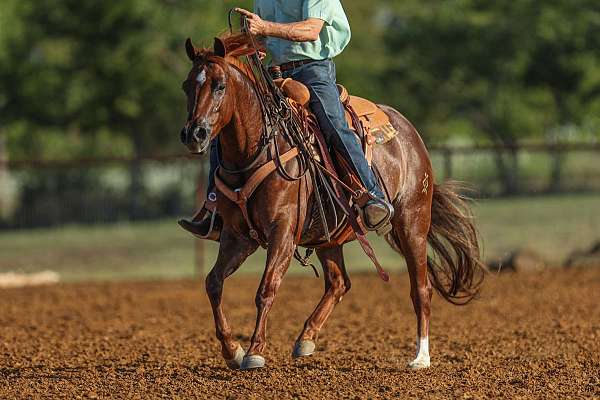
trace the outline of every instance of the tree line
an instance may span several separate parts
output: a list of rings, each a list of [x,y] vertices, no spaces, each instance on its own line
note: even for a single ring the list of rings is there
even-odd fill
[[[371,0],[343,0],[354,35],[349,48],[337,59],[338,77],[352,92],[398,108],[415,124],[428,143],[472,142],[502,144],[512,148],[524,140],[551,142],[599,139],[600,131],[600,3],[596,0],[558,0],[541,2],[533,0],[491,1],[483,0]],[[177,133],[185,118],[185,100],[180,85],[190,66],[182,45],[188,35],[206,45],[227,28],[227,10],[234,6],[253,7],[250,0],[121,0],[117,2],[84,2],[76,0],[4,0],[0,15],[0,148],[12,158],[47,158],[56,159],[110,155],[134,155],[181,151]],[[498,153],[495,161],[509,191],[518,169],[518,156],[510,153]]]

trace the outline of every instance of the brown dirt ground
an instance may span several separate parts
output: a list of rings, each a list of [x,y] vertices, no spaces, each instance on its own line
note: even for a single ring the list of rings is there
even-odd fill
[[[372,275],[353,276],[353,287],[321,333],[316,355],[298,362],[290,358],[291,346],[303,323],[321,295],[322,283],[314,278],[289,276],[284,282],[271,315],[266,369],[248,372],[230,371],[224,366],[214,334],[212,316],[201,282],[179,282],[72,284],[0,291],[0,398],[62,397],[171,398],[472,398],[600,398],[600,268],[590,269],[554,270],[533,274],[510,274],[488,278],[481,298],[467,307],[452,306],[434,296],[431,339],[432,367],[424,371],[410,371],[404,367],[414,353],[415,326],[406,274],[394,274],[389,285]],[[246,346],[254,324],[254,292],[259,277],[232,278],[226,285],[226,310],[240,339]]]

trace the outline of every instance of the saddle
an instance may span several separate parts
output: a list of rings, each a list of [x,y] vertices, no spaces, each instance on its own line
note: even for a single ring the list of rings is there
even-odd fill
[[[372,146],[375,144],[385,144],[399,133],[392,125],[387,114],[374,103],[369,100],[356,96],[350,95],[345,87],[339,84],[337,85],[341,103],[344,105],[346,120],[349,126],[358,137],[362,144],[363,150],[368,163],[371,165],[372,159]],[[283,79],[279,78],[274,81],[291,103],[308,110],[308,106],[310,98],[310,93],[307,87],[303,84],[290,78]]]

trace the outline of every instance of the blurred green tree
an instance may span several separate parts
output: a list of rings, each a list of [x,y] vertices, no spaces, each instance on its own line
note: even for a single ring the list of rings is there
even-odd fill
[[[566,125],[575,124],[581,126],[597,123],[597,118],[589,118],[589,111],[597,108],[600,85],[597,38],[600,32],[600,3],[588,0],[541,2],[530,0],[516,0],[508,2],[491,2],[482,0],[430,1],[408,0],[388,5],[388,29],[385,37],[389,55],[386,76],[389,81],[388,101],[397,105],[422,128],[430,140],[442,140],[465,131],[469,136],[512,148],[522,139],[533,137],[548,139]],[[505,193],[517,192],[518,157],[516,151],[509,151],[507,158],[499,151],[495,157]]]
[[[185,99],[180,89],[180,83],[187,72],[188,61],[183,50],[183,41],[188,34],[206,39],[226,28],[226,4],[208,0],[196,1],[122,0],[118,2],[83,2],[76,0],[23,1],[7,0],[2,9],[0,39],[0,123],[12,156],[19,158],[46,158],[59,159],[113,155],[133,156],[180,148],[178,130],[185,116]],[[132,163],[130,174],[131,215],[135,217],[137,210],[142,210],[143,172],[140,163]]]
[[[592,0],[552,1],[516,0],[509,2],[492,2],[481,0],[404,0],[400,2],[349,0],[343,2],[352,26],[353,40],[337,61],[339,80],[355,93],[395,106],[415,122],[429,142],[455,140],[481,140],[514,147],[522,139],[569,140],[575,132],[600,132],[600,53],[596,38],[600,37],[600,3]],[[235,5],[252,9],[252,0],[122,0],[118,2],[84,2],[73,0],[4,0],[0,12],[0,135],[5,136],[8,153],[15,158],[66,158],[101,155],[130,155],[180,150],[177,132],[185,116],[185,101],[179,86],[190,65],[181,47],[186,36],[192,36],[197,44],[211,45],[212,37],[226,29],[226,11]],[[508,193],[517,189],[518,154],[496,154],[498,169]],[[560,157],[556,156],[555,176],[560,179]],[[132,178],[140,174],[132,170]]]
[[[225,29],[228,3],[206,0],[196,1],[122,0],[118,2],[83,2],[75,0],[20,1],[6,0],[1,14],[0,47],[0,121],[9,137],[9,147],[15,156],[63,158],[107,154],[134,155],[178,146],[178,128],[185,115],[185,100],[179,84],[187,73],[188,61],[183,50],[183,40],[190,35],[206,39]]]

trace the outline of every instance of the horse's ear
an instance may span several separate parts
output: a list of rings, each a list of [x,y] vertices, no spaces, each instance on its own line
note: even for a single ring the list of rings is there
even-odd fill
[[[187,55],[190,60],[193,61],[196,59],[197,52],[196,49],[192,43],[191,39],[188,37],[185,42],[185,46]]]
[[[221,57],[225,57],[226,53],[226,48],[225,44],[223,40],[219,38],[215,38],[214,41],[213,50],[215,55]]]

